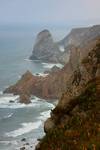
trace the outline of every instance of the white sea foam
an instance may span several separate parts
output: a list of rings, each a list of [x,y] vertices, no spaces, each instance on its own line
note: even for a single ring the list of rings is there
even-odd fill
[[[35,76],[40,76],[45,77],[49,75],[44,73],[40,73],[37,75]]]
[[[3,117],[2,119],[5,119],[9,118],[13,116],[13,113],[9,113],[9,114]]]
[[[48,102],[43,99],[41,99],[35,96],[33,98],[32,96],[31,103],[27,104],[21,103],[19,101],[19,96],[15,96],[12,94],[5,94],[1,96],[0,97],[0,108],[6,108],[15,109],[19,108],[32,107],[36,107],[38,110],[38,107],[42,107],[40,106],[42,105],[48,108],[52,108],[55,106],[53,104]]]
[[[31,62],[33,61],[27,58],[26,58],[23,60],[30,62]]]
[[[50,111],[47,111],[40,113],[40,117],[38,117],[39,120],[44,121],[48,118],[50,117],[50,112],[52,111],[48,110]]]
[[[13,94],[2,94],[4,95],[0,96],[0,104],[6,104],[10,102],[11,101],[17,102],[16,101],[18,100],[19,96],[18,95],[14,96]]]
[[[38,121],[34,123],[33,122],[27,123],[23,123],[21,124],[21,128],[15,130],[7,133],[5,135],[9,137],[15,137],[20,136],[24,134],[28,133],[35,129],[39,128],[42,122],[40,121]]]
[[[60,46],[60,51],[62,52],[66,51],[65,50],[63,46]]]
[[[60,68],[64,67],[63,66],[62,64],[58,63],[55,64],[51,63],[42,63],[44,67],[45,68],[50,69],[55,66],[59,67]]]
[[[15,140],[13,141],[0,141],[0,144],[9,145],[10,144],[17,145],[19,143]]]

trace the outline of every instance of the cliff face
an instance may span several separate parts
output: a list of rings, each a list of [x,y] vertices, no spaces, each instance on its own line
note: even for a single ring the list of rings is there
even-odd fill
[[[92,44],[94,44],[94,40],[99,37],[100,37],[100,25],[95,25],[95,26],[84,28],[78,28],[72,29],[72,30],[64,39],[59,42],[58,41],[58,45],[62,45],[63,46],[65,51],[62,54],[59,59],[60,59],[60,61],[66,64],[66,61],[67,63],[70,57],[67,57],[71,55],[70,54],[71,49],[80,49],[81,51],[80,57],[81,59],[85,57],[88,53],[90,49],[89,48],[88,46],[93,47]]]
[[[49,150],[47,149],[54,150],[58,150],[56,149],[63,150],[81,150],[79,149],[85,150],[90,149],[99,150],[100,148],[100,40],[99,40],[96,45],[88,54],[88,56],[83,59],[80,65],[80,69],[79,71],[79,67],[71,76],[68,88],[64,93],[55,109],[51,111],[51,118],[50,118],[45,122],[44,127],[44,131],[46,132],[46,136],[42,139],[38,145],[37,144],[36,150]]]
[[[92,40],[98,37],[99,35],[100,37],[100,25],[95,25],[95,26],[83,28],[78,28],[72,29],[72,31],[68,34],[70,35],[67,35],[64,39],[59,42],[60,45],[64,45],[64,49],[65,48],[69,45],[73,45],[77,47],[82,46],[80,47],[84,47],[86,43],[87,43]]]
[[[93,150],[99,150],[100,148],[100,75],[99,78],[95,78],[95,79],[90,81],[87,85],[84,90],[77,98],[73,99],[66,105],[64,109],[57,108],[52,111],[51,118],[48,119],[45,124],[45,128],[46,134],[37,146],[36,149],[37,150],[49,150],[47,149],[54,150],[80,150],[90,149]]]

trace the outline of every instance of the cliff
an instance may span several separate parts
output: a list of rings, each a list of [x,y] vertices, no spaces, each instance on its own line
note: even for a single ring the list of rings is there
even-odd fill
[[[44,130],[46,134],[37,146],[35,150],[59,150],[82,150],[80,149],[85,150],[89,149],[98,150],[100,149],[100,40],[99,40],[96,45],[88,54],[82,61],[80,67],[80,73],[78,68],[74,73],[73,71],[73,77],[70,78],[71,82],[72,81],[68,88],[64,93],[55,109],[51,111],[51,117],[45,122],[44,126]]]
[[[94,26],[83,28],[76,28],[71,30],[71,31],[65,38],[58,42],[58,45],[62,46],[64,48],[64,52],[61,54],[59,59],[61,60],[59,61],[65,64],[67,63],[70,57],[70,52],[73,47],[73,49],[77,48],[81,49],[81,56],[84,57],[88,54],[88,49],[89,51],[88,45],[91,45],[88,43],[93,43],[93,42],[96,38],[100,37],[100,25],[94,25]],[[87,51],[85,50],[84,52],[84,49],[87,49]]]

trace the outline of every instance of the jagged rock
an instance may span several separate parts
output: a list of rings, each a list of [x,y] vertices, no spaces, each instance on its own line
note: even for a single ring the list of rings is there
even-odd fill
[[[24,138],[20,140],[23,142],[26,142],[26,138]]]
[[[48,150],[48,146],[51,150],[62,149],[75,149],[80,150],[80,148],[84,149],[88,149],[91,147],[94,149],[99,149],[100,147],[100,141],[99,143],[100,136],[100,132],[99,128],[100,124],[100,75],[99,71],[100,67],[100,38],[99,40],[94,42],[89,45],[89,49],[91,46],[91,48],[90,52],[88,49],[88,55],[83,59],[79,59],[83,61],[78,61],[78,68],[76,64],[72,63],[73,66],[75,66],[71,69],[74,70],[74,71],[67,82],[67,87],[66,91],[62,96],[58,104],[51,114],[51,118],[50,118],[46,121],[44,125],[44,129],[46,133],[46,135],[41,142],[39,146],[39,150]],[[49,126],[49,121],[51,125]],[[92,140],[92,144],[91,146],[91,142]],[[72,62],[74,62],[73,59]]]
[[[24,103],[27,104],[31,103],[30,98],[30,96],[26,94],[25,96],[25,94],[21,94],[20,97],[20,103]]]
[[[74,49],[78,47],[78,49],[83,49],[83,50],[80,55],[80,58],[82,55],[82,58],[86,56],[88,53],[89,47],[88,49],[87,46],[92,41],[100,36],[100,25],[95,25],[95,26],[84,28],[78,28],[72,29],[72,31],[62,40],[56,43],[54,42],[51,34],[48,30],[44,30],[37,35],[36,41],[33,49],[32,56],[29,58],[33,60],[37,59],[40,60],[47,62],[57,62],[65,64],[68,63],[70,56],[70,51],[73,47]],[[87,50],[88,51],[84,51],[85,48],[87,48]],[[76,57],[73,58],[77,59]],[[63,52],[62,50],[63,47]]]
[[[62,93],[65,93],[63,92],[67,91],[67,98],[65,95],[65,99],[67,99],[67,101],[61,101],[62,108],[64,104],[65,106],[65,102],[67,103],[69,99],[75,97],[79,95],[82,90],[85,86],[87,82],[93,78],[97,73],[98,75],[97,66],[99,63],[100,58],[99,49],[100,49],[99,45],[97,46],[96,47],[97,42],[98,44],[100,43],[100,39],[98,37],[98,40],[96,39],[86,44],[85,48],[76,48],[72,47],[72,48],[70,51],[70,56],[69,61],[63,68],[56,72],[50,73],[48,76],[44,77],[35,76],[30,73],[31,72],[25,73],[22,77],[15,85],[10,87],[5,90],[5,92],[10,93],[12,93],[20,95],[27,95],[27,97],[30,97],[31,95],[35,95],[42,98],[47,99],[57,99],[61,97]],[[86,56],[84,58],[83,52],[83,50]],[[96,51],[97,49],[97,53]],[[89,52],[89,56],[88,54]],[[98,59],[97,57],[98,55]]]
[[[19,149],[21,150],[25,150],[27,148],[23,147],[21,148]]]
[[[55,65],[55,66],[48,70],[47,70],[44,72],[45,74],[58,72],[60,69],[60,68]]]
[[[38,34],[36,40],[33,50],[32,56],[29,58],[33,60],[36,59],[41,60],[45,62],[58,62],[58,57],[59,59],[58,55],[59,57],[60,51],[58,45],[54,42],[51,34],[48,30],[44,30]]]

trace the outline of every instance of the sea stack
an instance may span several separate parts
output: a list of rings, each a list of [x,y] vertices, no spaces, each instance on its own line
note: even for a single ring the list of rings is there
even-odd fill
[[[60,57],[58,57],[60,54],[59,45],[58,47],[57,43],[55,43],[51,34],[48,30],[44,30],[40,32],[37,36],[34,47],[33,46],[33,51],[31,56],[30,59],[33,60],[40,60],[46,62],[53,62],[57,63],[58,62],[58,58]]]

